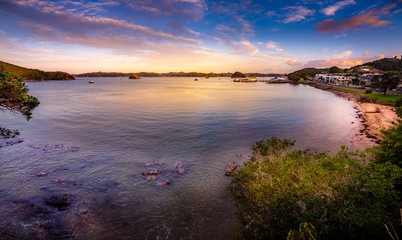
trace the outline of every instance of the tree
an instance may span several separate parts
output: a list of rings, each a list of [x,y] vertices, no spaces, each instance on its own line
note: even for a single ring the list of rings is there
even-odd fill
[[[381,89],[384,91],[384,95],[386,95],[389,89],[392,89],[397,87],[401,80],[401,78],[400,73],[394,72],[387,72],[382,75],[377,75],[373,77],[372,82],[372,87]]]
[[[28,120],[31,118],[32,112],[39,104],[38,99],[28,94],[29,89],[22,80],[22,79],[14,74],[4,70],[4,68],[0,68],[0,110],[3,111],[8,110],[14,112],[18,112],[25,116]],[[10,130],[1,128],[0,134],[5,137],[10,136]],[[14,135],[18,135],[18,131],[13,131]]]
[[[384,239],[388,236],[384,225],[399,227],[400,221],[399,211],[400,199],[394,186],[402,174],[402,168],[389,162],[383,163],[376,163],[372,161],[371,155],[364,152],[350,152],[344,146],[335,156],[331,156],[327,153],[308,153],[304,151],[296,150],[290,151],[293,141],[274,138],[269,140],[257,142],[252,148],[254,156],[251,160],[246,162],[236,171],[232,173],[233,178],[227,188],[229,193],[235,201],[240,224],[236,232],[238,239],[296,239]]]
[[[230,77],[233,78],[246,78],[246,75],[240,72],[236,72]]]
[[[336,66],[334,66],[328,69],[329,73],[343,73],[343,70]]]

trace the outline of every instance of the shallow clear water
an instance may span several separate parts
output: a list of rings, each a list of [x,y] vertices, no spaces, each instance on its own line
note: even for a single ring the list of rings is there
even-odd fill
[[[302,85],[251,83],[235,83],[226,78],[195,81],[191,78],[144,78],[136,81],[123,78],[80,78],[75,81],[29,82],[30,93],[38,98],[41,103],[28,123],[22,116],[1,112],[0,125],[20,130],[23,143],[0,149],[0,227],[13,229],[13,234],[26,237],[36,236],[35,227],[43,218],[20,217],[18,201],[61,193],[75,195],[74,203],[68,210],[57,214],[64,219],[63,223],[73,223],[75,238],[83,239],[228,239],[236,224],[234,205],[224,190],[230,179],[224,176],[224,167],[233,160],[239,163],[246,161],[245,156],[251,153],[250,147],[254,142],[274,136],[296,140],[296,148],[314,151],[337,150],[342,143],[354,148],[351,142],[352,136],[357,132],[354,104],[330,93]],[[140,172],[155,167],[170,174],[149,182]],[[47,146],[79,147],[78,152],[59,148],[47,153],[39,148]],[[175,165],[179,162],[184,164],[185,174],[175,174]],[[75,214],[83,207],[90,212],[83,219]],[[156,186],[165,179],[171,179],[171,184],[167,186]],[[161,166],[145,167],[150,162],[163,162]],[[37,177],[37,172],[47,172],[47,176]],[[243,158],[237,159],[236,154],[243,154]],[[88,80],[94,80],[95,84],[88,84]]]

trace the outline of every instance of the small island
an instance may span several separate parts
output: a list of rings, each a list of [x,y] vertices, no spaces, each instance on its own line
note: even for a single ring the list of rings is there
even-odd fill
[[[130,74],[129,79],[140,79],[140,77],[135,74]]]
[[[246,78],[248,77],[244,74],[240,72],[236,72],[230,77],[233,78]]]

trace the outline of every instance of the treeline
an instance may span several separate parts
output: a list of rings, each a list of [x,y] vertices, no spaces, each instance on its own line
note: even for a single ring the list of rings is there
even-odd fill
[[[316,74],[320,74],[324,72],[322,71],[325,71],[325,69],[309,68],[305,68],[291,73],[287,75],[288,79],[293,81],[297,81],[301,79],[301,78],[306,79],[310,77],[314,77]]]
[[[210,72],[210,73],[188,72],[174,72],[164,73],[144,72],[139,72],[135,73],[132,73],[140,77],[200,77],[198,78],[205,77],[231,77],[233,73],[228,72],[226,73],[216,73]],[[92,73],[75,74],[76,77],[129,77],[131,73],[106,72],[90,72]],[[272,77],[283,76],[280,74],[274,74],[252,73],[247,73],[245,74],[249,77]]]
[[[402,59],[392,58],[385,58],[383,59],[378,60],[371,62],[365,63],[364,66],[370,66],[376,69],[383,71],[402,71]]]
[[[0,68],[1,70],[5,70],[11,73],[13,73],[19,77],[23,78],[25,80],[75,80],[74,76],[71,75],[67,73],[59,71],[53,72],[48,72],[36,69],[30,69],[22,67],[12,64],[6,62],[0,61]]]

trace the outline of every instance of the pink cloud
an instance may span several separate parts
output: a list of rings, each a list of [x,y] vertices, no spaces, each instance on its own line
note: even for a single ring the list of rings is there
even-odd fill
[[[288,65],[293,66],[297,66],[304,65],[296,60],[298,59],[290,59],[292,60],[289,60],[285,63]]]
[[[314,25],[319,33],[327,33],[340,32],[352,30],[362,26],[377,27],[387,25],[391,23],[390,21],[380,20],[380,16],[381,17],[388,14],[390,9],[396,7],[396,2],[391,4],[386,4],[383,8],[379,9],[375,9],[350,18],[338,20],[328,19],[318,23]]]

